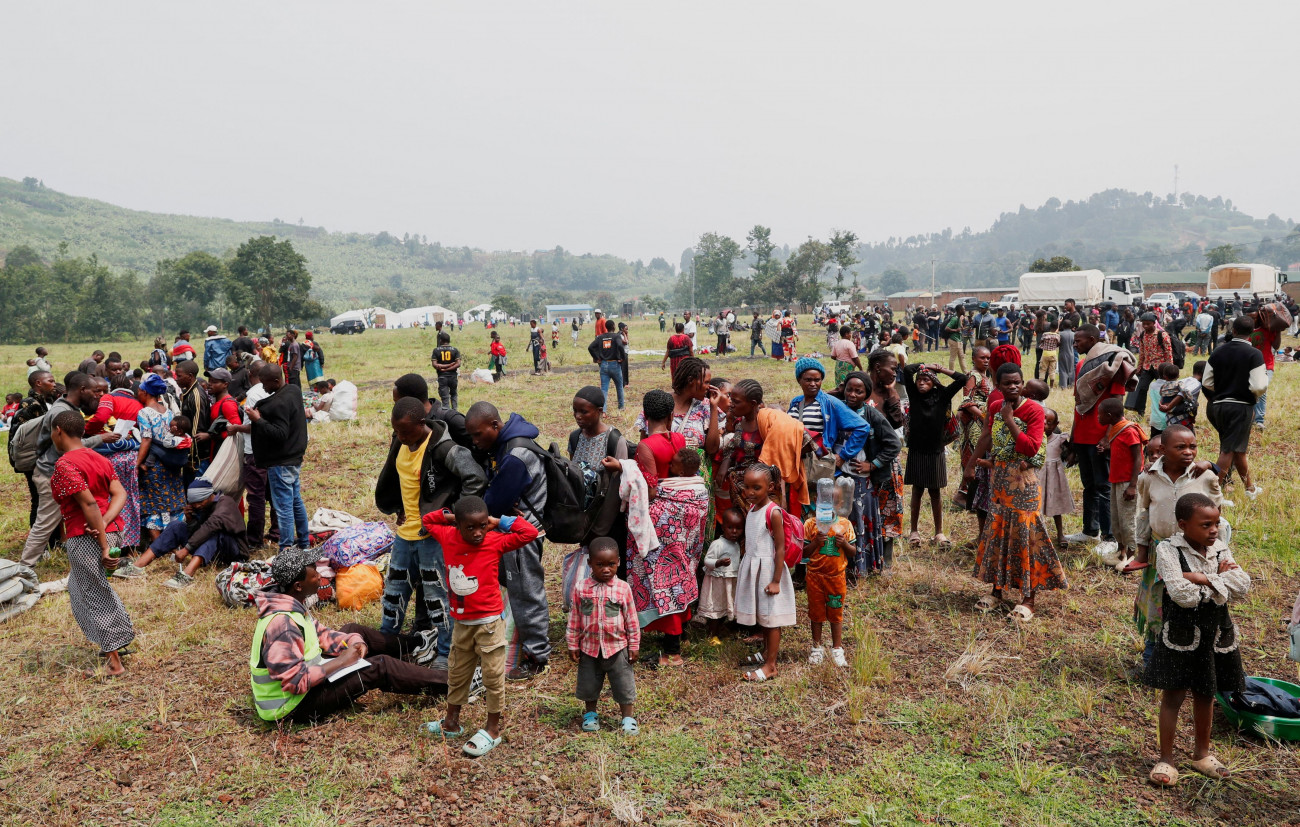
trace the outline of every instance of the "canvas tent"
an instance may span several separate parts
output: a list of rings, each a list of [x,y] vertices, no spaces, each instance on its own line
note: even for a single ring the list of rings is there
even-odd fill
[[[419,326],[431,326],[437,322],[441,322],[455,324],[457,317],[456,313],[444,307],[434,305],[407,309],[397,314],[397,325],[404,328]]]

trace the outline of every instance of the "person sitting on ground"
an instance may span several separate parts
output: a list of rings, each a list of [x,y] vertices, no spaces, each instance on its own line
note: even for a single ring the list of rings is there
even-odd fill
[[[272,587],[254,594],[259,616],[251,642],[249,664],[255,711],[265,721],[290,720],[304,724],[351,706],[355,700],[374,689],[401,694],[438,694],[445,691],[446,674],[403,661],[421,644],[418,636],[389,635],[359,624],[346,624],[336,631],[321,625],[308,614],[304,602],[316,595],[320,581],[316,566],[320,551],[293,546],[280,551],[271,564]],[[331,675],[353,668],[357,670],[331,682]]]
[[[306,411],[307,419],[319,424],[330,421],[329,413],[334,399],[333,390],[335,383],[333,379],[319,378],[312,383],[312,387],[319,396],[312,402],[312,408]]]
[[[448,707],[444,718],[424,724],[424,733],[451,739],[464,734],[459,712],[467,701],[475,667],[480,668],[486,695],[487,722],[462,749],[467,754],[479,758],[501,743],[500,724],[504,699],[507,647],[505,609],[498,584],[503,555],[524,552],[538,540],[538,531],[531,523],[516,516],[492,517],[487,503],[479,496],[465,495],[456,502],[454,512],[445,510],[428,513],[422,519],[423,528],[442,546],[450,590],[451,613],[454,620],[448,666]]]
[[[183,568],[163,584],[167,587],[179,590],[190,586],[198,569],[205,564],[246,559],[248,549],[244,517],[240,510],[240,498],[216,492],[208,480],[199,477],[187,489],[184,519],[171,521],[134,564],[122,565],[115,576],[129,579],[144,577],[146,567],[158,557],[171,552]]]

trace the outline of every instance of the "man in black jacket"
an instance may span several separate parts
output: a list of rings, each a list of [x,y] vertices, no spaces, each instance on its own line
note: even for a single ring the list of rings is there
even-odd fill
[[[606,398],[605,410],[608,408],[608,392],[609,384],[612,380],[617,389],[618,409],[624,409],[624,385],[621,365],[626,354],[620,334],[611,331],[603,333],[595,338],[588,348],[593,360],[599,367],[601,389]]]
[[[487,486],[486,473],[468,450],[452,441],[446,423],[428,415],[421,401],[408,396],[397,401],[391,415],[393,434],[389,452],[376,484],[375,503],[380,512],[396,515],[397,528],[383,595],[381,632],[400,634],[418,570],[417,614],[412,631],[424,633],[425,643],[414,655],[419,664],[437,658],[432,668],[445,668],[450,646],[452,625],[448,610],[444,554],[439,542],[422,527],[422,515],[450,507],[463,495],[482,496]]]
[[[279,546],[281,550],[297,545],[307,549],[309,545],[307,512],[301,495],[300,470],[308,441],[307,424],[300,385],[284,383],[279,365],[267,364],[259,371],[263,387],[270,395],[247,412],[252,426],[252,442],[255,461],[259,467],[267,469],[269,494],[279,520],[280,539]]]

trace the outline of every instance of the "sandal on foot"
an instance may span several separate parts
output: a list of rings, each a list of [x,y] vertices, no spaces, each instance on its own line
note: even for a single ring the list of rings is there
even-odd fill
[[[479,729],[463,747],[463,752],[472,757],[481,757],[489,752],[501,743],[502,737],[493,738],[485,729]]]
[[[990,595],[986,595],[976,603],[975,608],[979,611],[986,613],[999,609],[1002,602],[1000,599]]]
[[[598,713],[593,711],[591,712],[584,712],[581,727],[582,731],[587,732],[594,732],[599,731],[600,727]]]
[[[739,666],[762,666],[765,662],[762,652],[755,652],[740,661]]]
[[[1136,572],[1148,568],[1150,564],[1146,562],[1139,562],[1136,558],[1132,558],[1119,570],[1121,574],[1126,574]]]
[[[748,671],[743,674],[742,679],[749,682],[764,682],[769,678],[761,667],[752,671]]]
[[[639,730],[636,719],[630,716],[629,716],[622,719],[622,730],[625,735],[635,735],[639,734]]]
[[[427,722],[421,728],[422,733],[435,737],[452,738],[460,737],[465,734],[463,726],[455,730],[448,730],[443,727],[443,718],[438,720]]]
[[[935,535],[933,539],[934,545],[940,550],[950,550],[953,545],[950,539],[941,533]]]
[[[909,534],[908,541],[909,547],[918,548],[922,545],[922,537],[918,531],[913,531]]]
[[[1231,774],[1228,768],[1215,756],[1211,754],[1206,756],[1201,759],[1191,762],[1192,768],[1197,772],[1205,776],[1213,779],[1220,780],[1228,778]]]
[[[1178,780],[1179,774],[1176,768],[1170,764],[1162,761],[1156,764],[1151,771],[1149,775],[1149,779],[1152,784],[1161,787],[1172,787],[1176,785]]]
[[[1022,621],[1026,622],[1032,620],[1035,616],[1033,610],[1023,604],[1017,604],[1007,616],[1007,619],[1013,621]]]

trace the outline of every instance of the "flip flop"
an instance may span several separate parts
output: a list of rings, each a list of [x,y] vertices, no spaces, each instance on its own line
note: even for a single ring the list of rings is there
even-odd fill
[[[593,711],[591,712],[584,712],[581,727],[582,731],[587,732],[594,732],[599,731],[600,727],[598,713]]]
[[[463,726],[455,730],[447,730],[443,728],[443,718],[423,724],[421,730],[424,734],[436,737],[451,738],[461,737],[466,733]]]
[[[949,538],[942,534],[936,534],[933,540],[936,547],[941,550],[950,550],[953,544]]]
[[[765,662],[762,652],[756,652],[741,660],[739,664],[741,666],[762,666]]]
[[[479,729],[463,747],[463,752],[467,755],[478,758],[483,756],[502,743],[502,737],[493,738],[485,729]]]
[[[1148,563],[1138,562],[1136,558],[1132,558],[1119,570],[1121,574],[1126,574],[1136,572],[1148,568],[1150,564]]]
[[[918,548],[922,545],[922,537],[918,531],[914,531],[909,534],[908,541],[909,547]]]
[[[1161,787],[1172,787],[1176,785],[1179,777],[1177,769],[1170,764],[1162,761],[1156,764],[1151,771],[1149,775],[1149,779],[1152,784]],[[1162,776],[1166,779],[1162,782],[1157,776]]]
[[[755,670],[745,672],[742,677],[743,681],[754,682],[763,682],[768,680],[768,677],[763,670],[760,668]]]
[[[1027,606],[1023,604],[1017,604],[1007,616],[1007,620],[1028,622],[1034,618],[1034,612]]]
[[[1192,768],[1197,772],[1205,776],[1213,779],[1220,780],[1228,778],[1231,774],[1228,768],[1215,756],[1211,754],[1201,759],[1191,762]]]

